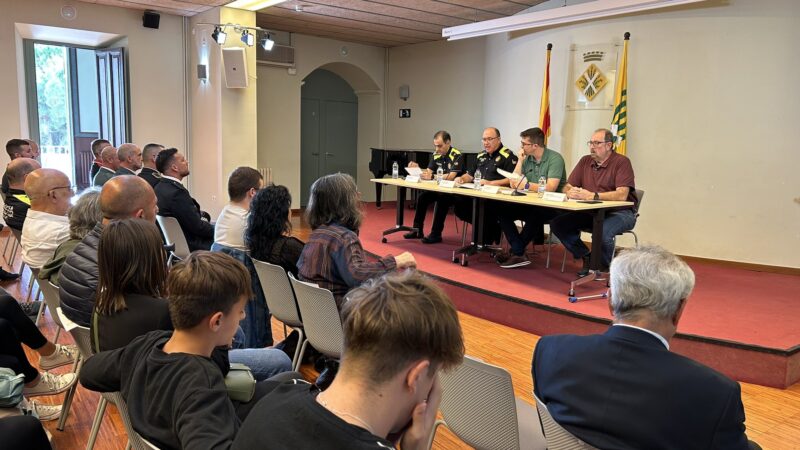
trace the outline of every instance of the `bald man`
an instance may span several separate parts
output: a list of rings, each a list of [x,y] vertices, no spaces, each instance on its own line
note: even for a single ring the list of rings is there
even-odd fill
[[[124,175],[136,175],[136,172],[142,168],[142,150],[134,144],[130,143],[125,143],[120,146],[117,151],[117,158],[119,162],[119,166],[116,172],[115,176]]]
[[[24,182],[24,190],[30,200],[30,208],[27,213],[21,237],[22,260],[32,268],[40,268],[52,258],[57,247],[69,238],[69,222],[67,216],[74,190],[67,175],[56,169],[47,169],[39,168],[29,173]]]
[[[116,171],[119,167],[119,160],[117,156],[117,149],[112,146],[107,146],[100,152],[100,169],[94,177],[93,182],[94,186],[102,187],[107,181],[116,175]]]
[[[143,179],[134,175],[121,175],[113,178],[104,184],[100,196],[100,206],[104,218],[75,248],[67,257],[60,271],[60,298],[62,310],[67,317],[82,326],[89,326],[95,299],[95,293],[98,282],[97,249],[104,225],[112,220],[130,218],[141,218],[155,223],[155,217],[158,211],[156,196],[151,186]]]
[[[35,160],[30,158],[17,158],[9,163],[6,173],[8,177],[9,187],[5,201],[3,212],[3,219],[8,226],[21,232],[31,202],[24,189],[24,182],[28,175],[35,170],[41,168],[40,164]]]

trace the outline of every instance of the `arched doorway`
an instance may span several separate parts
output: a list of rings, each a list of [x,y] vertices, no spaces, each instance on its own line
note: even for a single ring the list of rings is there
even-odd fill
[[[303,81],[301,92],[301,206],[305,207],[307,203],[311,184],[318,178],[325,175],[338,172],[348,173],[357,179],[358,99],[352,86],[340,76],[328,70],[320,68],[310,73]]]

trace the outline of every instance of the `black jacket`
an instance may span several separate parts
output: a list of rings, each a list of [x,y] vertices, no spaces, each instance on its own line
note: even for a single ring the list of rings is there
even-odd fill
[[[214,228],[212,224],[202,219],[200,206],[190,195],[188,191],[182,184],[170,179],[162,178],[155,188],[158,203],[159,215],[173,217],[177,219],[186,238],[190,250],[209,250],[214,239]]]
[[[151,187],[155,188],[156,184],[161,180],[161,173],[153,169],[147,167],[143,167],[139,173],[138,176],[146,180],[151,186]]]
[[[97,249],[103,228],[102,224],[97,224],[93,230],[89,233],[83,239],[67,257],[61,269],[59,280],[61,309],[69,319],[82,326],[88,327],[90,323],[95,300],[98,281]]]
[[[556,422],[582,440],[598,448],[622,450],[645,449],[651,450],[668,449],[719,449],[732,450],[749,448],[744,425],[745,419],[739,384],[723,375],[697,362],[668,350],[656,337],[638,329],[613,325],[605,334],[585,336],[561,335],[542,337],[536,346],[533,363],[534,393],[545,403]]]

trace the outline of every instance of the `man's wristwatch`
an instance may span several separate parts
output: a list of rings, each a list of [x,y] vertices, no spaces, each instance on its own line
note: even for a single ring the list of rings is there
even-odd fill
[[[593,200],[596,200],[594,201],[600,200],[599,194],[600,193],[596,192],[594,194]]]

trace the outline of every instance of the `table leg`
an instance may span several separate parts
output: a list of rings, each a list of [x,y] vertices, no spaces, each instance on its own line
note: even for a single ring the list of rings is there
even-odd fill
[[[375,183],[376,201],[376,206],[377,210],[382,208],[382,184],[380,183]]]
[[[420,230],[412,227],[404,226],[404,207],[406,196],[406,187],[401,186],[397,186],[396,220],[396,225],[392,228],[383,231],[382,236],[382,243],[388,243],[386,236],[390,234],[405,231],[411,231],[420,232]]]

